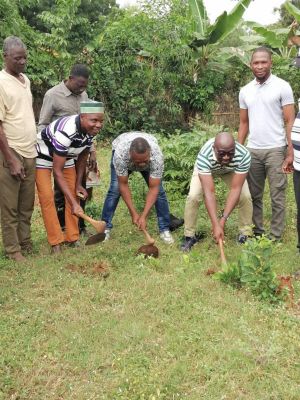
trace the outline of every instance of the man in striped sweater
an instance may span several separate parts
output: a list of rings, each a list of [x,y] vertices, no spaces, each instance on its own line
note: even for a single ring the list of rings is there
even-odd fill
[[[242,145],[235,141],[232,135],[223,131],[215,137],[207,141],[200,151],[197,158],[191,181],[190,188],[185,207],[185,226],[184,233],[185,237],[181,247],[182,251],[189,251],[198,240],[197,236],[195,235],[198,211],[200,200],[203,194],[206,207],[212,224],[213,236],[217,242],[224,239],[224,229],[226,222],[234,208],[238,205],[239,211],[239,229],[238,242],[242,244],[246,241],[248,236],[252,234],[251,223],[252,225],[252,202],[246,179],[249,168],[250,168],[251,158],[249,151]],[[230,188],[222,216],[219,219],[217,211],[217,203],[215,195],[214,178],[219,176]]]
[[[82,209],[77,198],[79,193],[83,198],[87,198],[87,193],[85,189],[82,185],[83,176],[85,171],[87,159],[93,142],[93,138],[97,135],[103,126],[104,116],[104,108],[103,103],[94,101],[85,101],[80,103],[80,114],[71,116],[62,117],[52,123],[38,133],[37,141],[36,184],[43,218],[47,234],[48,241],[52,248],[53,253],[61,253],[61,245],[65,242],[72,247],[76,246],[79,236],[78,220],[77,216],[83,213]],[[61,229],[55,207],[51,176],[52,172],[66,200],[65,216],[66,228],[64,233]],[[77,161],[75,169],[75,158]]]

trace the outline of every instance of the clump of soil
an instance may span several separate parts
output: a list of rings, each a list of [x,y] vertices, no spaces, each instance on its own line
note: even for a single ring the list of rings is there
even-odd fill
[[[214,274],[219,271],[216,269],[218,268],[210,267],[212,268],[208,268],[205,272],[206,275],[209,276]]]
[[[159,256],[159,252],[158,248],[154,245],[143,245],[138,249],[136,254],[143,254],[145,258],[151,257],[158,258]]]
[[[83,265],[67,265],[66,268],[68,271],[73,272],[81,273],[87,275],[91,275],[100,276],[104,278],[108,277],[110,272],[108,263],[104,261],[100,262],[96,262],[90,265],[91,266]]]

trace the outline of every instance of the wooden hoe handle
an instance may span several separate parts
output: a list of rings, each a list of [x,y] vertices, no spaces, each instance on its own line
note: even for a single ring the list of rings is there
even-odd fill
[[[221,259],[221,263],[223,264],[227,264],[226,258],[225,256],[223,244],[223,240],[221,239],[219,239],[219,243],[218,241],[220,251]]]
[[[99,221],[95,220],[87,215],[83,213],[77,215],[83,219],[89,223],[94,227],[97,232],[98,233],[102,233],[104,232],[106,227],[106,223],[103,221]]]
[[[145,228],[144,230],[143,228],[143,233],[144,233],[147,244],[152,245],[153,245],[155,241],[150,235]]]

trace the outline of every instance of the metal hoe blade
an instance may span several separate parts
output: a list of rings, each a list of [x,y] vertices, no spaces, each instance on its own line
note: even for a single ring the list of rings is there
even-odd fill
[[[88,238],[85,244],[86,245],[91,245],[99,243],[104,241],[106,236],[105,233],[98,233]]]

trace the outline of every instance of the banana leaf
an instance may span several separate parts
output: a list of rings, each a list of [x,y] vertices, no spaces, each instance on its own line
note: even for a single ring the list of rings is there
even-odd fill
[[[195,26],[195,30],[202,39],[203,37],[204,39],[206,30],[207,30],[208,20],[206,9],[204,5],[203,0],[189,0],[189,4],[191,15],[194,21]]]
[[[262,26],[253,26],[253,30],[265,38],[267,44],[273,48],[280,48],[282,45],[283,47],[283,42],[282,37],[281,37],[275,33],[277,32],[268,29]]]
[[[298,23],[300,22],[300,9],[299,9],[293,5],[290,1],[286,1],[284,4],[284,6],[289,13],[295,18]]]
[[[216,43],[222,40],[236,28],[240,22],[245,11],[250,4],[251,0],[240,0],[230,13],[225,12],[218,17],[215,23],[210,27],[209,32],[209,43],[212,44]]]

